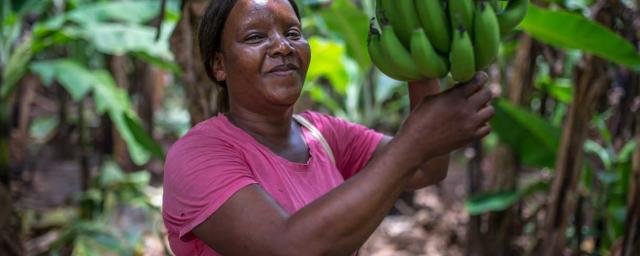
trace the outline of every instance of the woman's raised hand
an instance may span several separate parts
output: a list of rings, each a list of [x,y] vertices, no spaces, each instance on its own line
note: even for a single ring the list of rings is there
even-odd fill
[[[406,152],[409,159],[420,162],[444,154],[464,146],[476,139],[484,137],[491,131],[487,123],[494,114],[494,109],[489,103],[493,97],[490,90],[483,86],[487,80],[486,72],[478,72],[472,80],[457,85],[450,89],[439,94],[427,96],[416,106],[397,133],[396,137]]]

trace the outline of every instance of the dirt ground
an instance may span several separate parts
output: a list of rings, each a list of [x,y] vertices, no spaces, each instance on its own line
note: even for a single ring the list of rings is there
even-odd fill
[[[400,213],[387,216],[361,249],[359,255],[370,256],[400,256],[423,255],[435,256],[440,255],[464,255],[463,246],[468,218],[463,206],[463,202],[467,180],[464,170],[452,163],[447,178],[437,186],[433,186],[416,191],[413,197],[414,205],[413,207],[401,200],[396,203],[396,210]]]

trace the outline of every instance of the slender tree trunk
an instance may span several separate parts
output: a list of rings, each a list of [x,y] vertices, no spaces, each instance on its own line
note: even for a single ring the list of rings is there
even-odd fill
[[[78,110],[78,142],[80,150],[80,165],[81,173],[80,182],[82,191],[88,191],[90,184],[90,179],[89,158],[90,150],[92,150],[89,146],[87,139],[87,126],[85,118],[84,108],[86,107],[86,99],[80,99]]]
[[[542,240],[537,247],[538,255],[561,255],[565,248],[565,233],[569,217],[574,215],[577,196],[577,182],[582,170],[583,157],[583,147],[587,134],[590,121],[595,111],[596,102],[605,91],[609,82],[605,70],[607,65],[603,60],[589,56],[581,67],[577,67],[576,86],[574,101],[569,108],[569,113],[563,130],[562,139],[556,162],[556,169],[550,196],[548,202],[548,208]]]
[[[127,170],[132,168],[134,164],[130,158],[126,143],[115,127],[112,121],[111,122],[103,123],[104,126],[111,126],[110,128],[104,130],[111,130],[111,134],[105,136],[110,136],[109,140],[112,147],[112,152],[115,162],[124,169]],[[109,56],[109,69],[113,76],[118,87],[127,90],[130,86],[126,66],[127,56]]]
[[[183,1],[180,20],[177,25],[170,39],[172,51],[178,64],[183,72],[180,79],[184,87],[191,119],[191,123],[195,124],[208,118],[217,112],[216,102],[217,92],[215,84],[208,79],[201,61],[197,38],[196,34],[199,23],[204,13],[208,1],[202,0]]]
[[[499,256],[516,254],[515,247],[513,243],[516,237],[520,232],[518,205],[516,204],[504,210],[496,212],[491,212],[487,214],[487,233],[482,236],[483,244],[491,246],[486,246],[483,255],[494,255]],[[533,39],[525,33],[519,38],[519,44],[515,59],[507,81],[507,97],[509,101],[515,105],[522,105],[526,103],[531,90],[531,82],[535,67],[535,61],[537,53]],[[500,191],[513,190],[517,189],[518,178],[521,167],[516,155],[507,147],[502,144],[494,153],[495,163],[494,171],[490,173],[488,191]]]
[[[13,206],[10,185],[10,172],[11,170],[9,146],[10,130],[9,105],[11,107],[10,100],[0,101],[0,207],[0,254],[9,256],[18,255],[22,255],[23,249],[21,234],[21,226],[20,219]]]
[[[640,110],[636,110],[636,133],[635,137],[636,143],[636,147],[632,162],[632,173],[630,181],[628,208],[626,219],[622,250],[622,256],[631,256],[640,254]],[[640,87],[640,82],[636,77],[635,85]]]
[[[469,160],[468,171],[469,182],[468,185],[468,194],[473,195],[481,191],[483,177],[481,167],[483,155],[481,141],[477,140],[472,143],[471,147],[474,153],[473,157]],[[480,255],[484,255],[485,248],[486,244],[483,243],[483,233],[481,229],[482,225],[482,216],[480,215],[469,216],[469,221],[467,235],[467,243],[466,254],[467,256]]]

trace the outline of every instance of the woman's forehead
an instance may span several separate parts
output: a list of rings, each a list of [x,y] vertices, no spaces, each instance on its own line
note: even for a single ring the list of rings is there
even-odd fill
[[[288,0],[238,0],[235,7],[232,10],[230,14],[230,18],[237,19],[239,27],[243,27],[249,25],[257,20],[271,19],[296,22],[297,24],[298,20],[294,10]]]

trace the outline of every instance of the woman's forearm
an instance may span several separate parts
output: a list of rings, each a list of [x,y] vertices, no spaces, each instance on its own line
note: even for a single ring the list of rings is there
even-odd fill
[[[418,156],[411,158],[402,148],[408,143],[394,138],[379,156],[374,159],[360,172],[327,194],[308,205],[289,217],[286,224],[287,228],[286,233],[289,241],[304,249],[306,254],[348,255],[357,250],[366,240],[384,218],[406,186],[409,179],[420,161]]]
[[[402,192],[412,185],[416,171],[420,166],[424,171],[421,181],[438,182],[448,167],[449,155],[431,158],[423,163],[424,156],[410,156],[411,152],[406,145],[411,145],[412,141],[404,141],[397,137],[390,140],[381,152],[377,152],[367,166],[360,172],[332,191],[305,207],[288,218],[287,223],[287,231],[288,237],[298,243],[303,243],[307,253],[314,254],[344,255],[352,253],[360,247],[384,218]],[[440,91],[438,80],[425,80],[417,82],[411,82],[409,88],[412,108],[427,95],[436,94]]]

